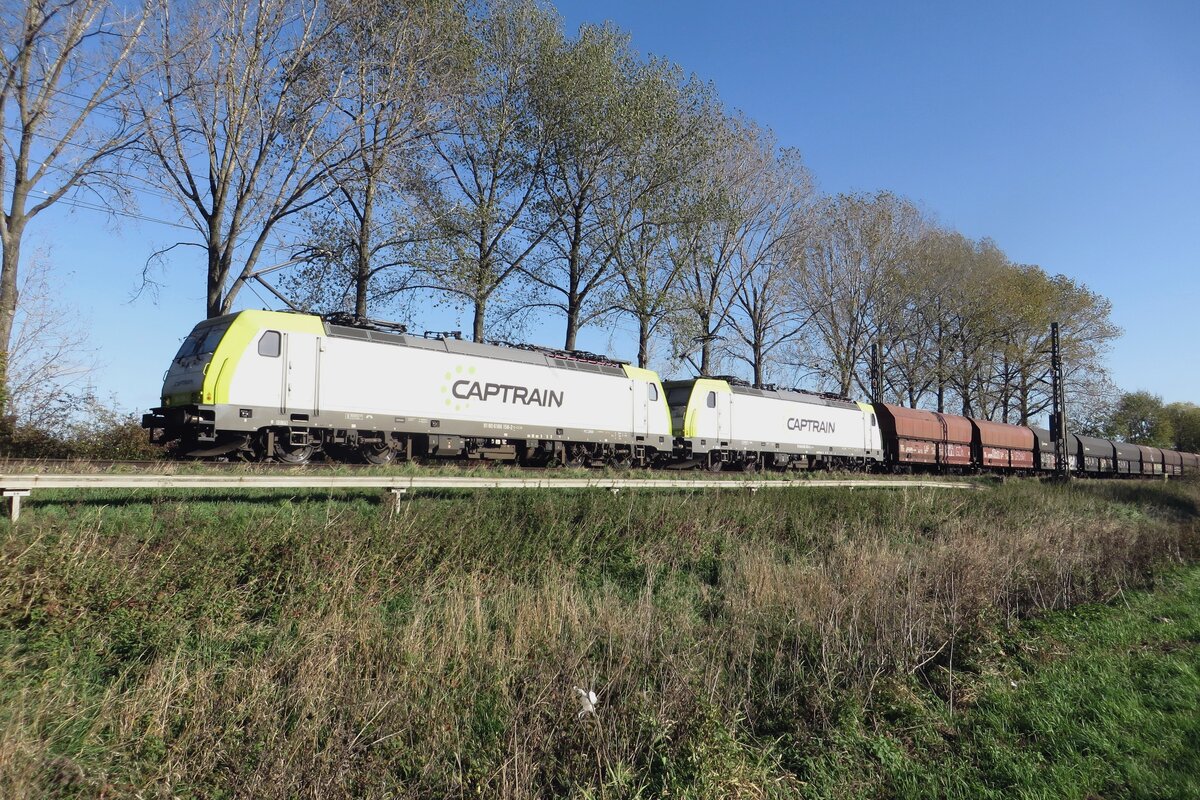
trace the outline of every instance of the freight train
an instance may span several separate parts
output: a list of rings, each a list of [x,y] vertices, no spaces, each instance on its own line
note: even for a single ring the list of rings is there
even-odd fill
[[[160,404],[141,420],[155,442],[174,442],[178,455],[305,463],[315,456],[385,465],[398,460],[442,458],[502,460],[537,466],[592,465],[754,470],[771,469],[1037,473],[1055,471],[1059,460],[1049,431],[881,403],[859,403],[833,395],[770,387],[752,387],[723,376],[663,382],[655,372],[589,353],[516,345],[480,344],[443,334],[411,335],[400,326],[343,315],[319,316],[288,312],[244,311],[200,322],[183,343],[164,377]],[[1067,455],[1070,470],[1085,475],[1177,475],[1200,471],[1200,456],[1071,435]]]

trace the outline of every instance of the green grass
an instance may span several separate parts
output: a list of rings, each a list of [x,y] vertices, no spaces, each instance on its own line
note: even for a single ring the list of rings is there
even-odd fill
[[[1082,483],[1068,487],[1014,482],[971,493],[816,489],[757,493],[533,491],[416,493],[394,514],[371,493],[39,492],[19,525],[0,524],[0,797],[644,797],[1187,796],[1194,784],[1197,612],[1200,542],[1200,487],[1193,484]],[[578,720],[574,685],[596,689],[601,698],[597,715]]]
[[[949,664],[939,665],[939,682],[907,681],[893,687],[888,699],[866,714],[845,719],[813,761],[811,795],[912,798],[1191,798],[1200,796],[1200,567],[1172,571],[1153,591],[1127,592],[1109,602],[1049,614],[972,647],[962,661],[953,693],[946,691]]]

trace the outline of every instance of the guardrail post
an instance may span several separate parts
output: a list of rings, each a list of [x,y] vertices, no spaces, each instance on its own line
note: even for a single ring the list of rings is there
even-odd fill
[[[398,513],[400,510],[402,501],[408,492],[408,488],[391,488],[389,491],[392,496],[392,502],[391,509],[392,513]]]
[[[31,490],[25,489],[16,489],[18,490],[4,489],[1,494],[8,500],[8,506],[9,518],[11,522],[15,522],[20,518],[21,498],[31,495]]]

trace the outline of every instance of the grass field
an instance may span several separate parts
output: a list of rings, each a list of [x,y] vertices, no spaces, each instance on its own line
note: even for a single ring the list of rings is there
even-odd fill
[[[480,492],[414,496],[394,515],[367,493],[40,493],[19,524],[0,528],[0,797],[687,797],[1194,796],[1200,569],[1200,485],[1085,481],[1066,488],[1021,481],[954,496],[921,491],[765,490],[755,495],[685,492]],[[575,685],[598,692],[597,713],[579,718]]]

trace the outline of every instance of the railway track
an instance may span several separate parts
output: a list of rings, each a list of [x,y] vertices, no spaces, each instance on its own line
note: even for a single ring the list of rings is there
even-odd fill
[[[173,470],[202,468],[220,470],[280,470],[293,472],[368,469],[379,469],[371,465],[335,462],[312,462],[302,465],[294,465],[272,462],[210,461],[144,460],[51,459],[0,459],[0,472],[27,471],[103,471],[117,469],[144,470]]]

